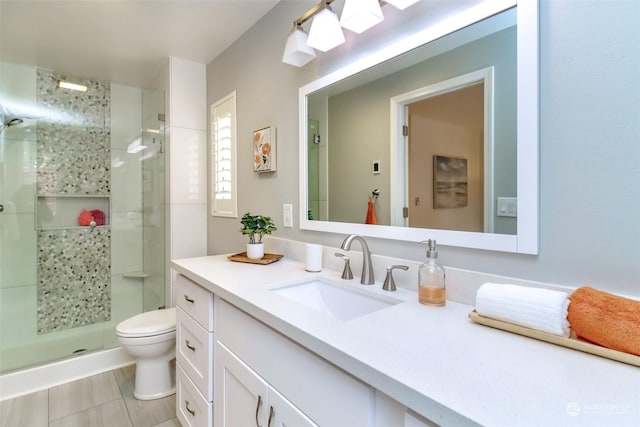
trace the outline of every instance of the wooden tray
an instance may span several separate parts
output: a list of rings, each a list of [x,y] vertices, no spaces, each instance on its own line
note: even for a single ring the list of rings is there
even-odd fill
[[[232,261],[264,265],[270,264],[277,261],[284,256],[280,254],[273,254],[265,253],[263,259],[252,259],[248,258],[246,252],[230,255],[227,258]]]
[[[622,352],[604,347],[579,339],[572,332],[572,336],[568,338],[528,328],[502,321],[481,316],[474,310],[469,313],[469,318],[476,323],[514,333],[569,348],[625,363],[640,367],[640,356]]]

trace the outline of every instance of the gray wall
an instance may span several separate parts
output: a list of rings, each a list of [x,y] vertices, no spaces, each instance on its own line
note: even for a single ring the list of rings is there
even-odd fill
[[[640,86],[637,81],[640,71],[640,5],[637,0],[613,1],[542,0],[540,7],[540,254],[536,256],[501,253],[449,247],[440,247],[440,260],[444,265],[570,286],[589,285],[614,292],[640,296],[640,144]],[[400,24],[391,7],[385,7],[385,22],[328,53],[319,53],[318,58],[301,69],[281,63],[282,50],[293,20],[313,5],[316,1],[283,1],[207,68],[208,105],[235,89],[238,96],[238,156],[239,214],[249,211],[273,216],[279,227],[275,236],[338,246],[345,236],[299,230],[296,216],[293,229],[282,228],[282,203],[293,203],[298,210],[298,87],[341,67],[370,50],[414,29],[428,17],[428,8],[416,5]],[[278,171],[272,174],[254,174],[251,170],[251,131],[268,125],[276,126],[278,131]],[[243,250],[245,239],[239,232],[239,219],[209,218],[208,253],[215,254]],[[424,256],[421,245],[370,238],[370,247],[374,253],[419,260]]]

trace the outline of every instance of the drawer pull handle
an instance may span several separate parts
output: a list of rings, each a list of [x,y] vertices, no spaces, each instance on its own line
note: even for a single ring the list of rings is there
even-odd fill
[[[185,340],[185,344],[187,348],[195,352],[196,351],[196,347],[190,344],[189,340]]]
[[[256,409],[255,415],[256,427],[261,427],[261,425],[259,423],[258,415],[262,404],[262,400],[261,395],[258,395],[258,399]]]
[[[270,411],[268,421],[268,427],[271,427],[272,420],[275,414],[275,412],[273,406],[270,406]]]
[[[186,294],[184,294],[184,298],[187,302],[192,303],[194,303],[194,299],[193,299]]]
[[[185,409],[193,416],[195,416],[196,411],[192,409],[189,407],[190,403],[189,400],[185,400]]]

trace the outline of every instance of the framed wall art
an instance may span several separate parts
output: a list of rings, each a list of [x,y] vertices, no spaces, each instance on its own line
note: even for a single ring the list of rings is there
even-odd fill
[[[253,133],[253,166],[254,172],[272,172],[276,171],[276,146],[275,129],[269,126],[255,131]]]
[[[468,203],[468,176],[467,159],[438,155],[433,155],[434,165],[434,176],[433,181],[434,185],[433,194],[433,205],[434,209],[460,208],[466,207]]]

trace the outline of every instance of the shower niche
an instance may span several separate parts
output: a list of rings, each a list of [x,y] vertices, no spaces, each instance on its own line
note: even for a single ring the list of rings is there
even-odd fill
[[[88,196],[66,195],[38,195],[36,198],[36,230],[68,228],[79,228],[110,227],[111,216],[110,211],[110,204],[111,200],[109,196]]]

